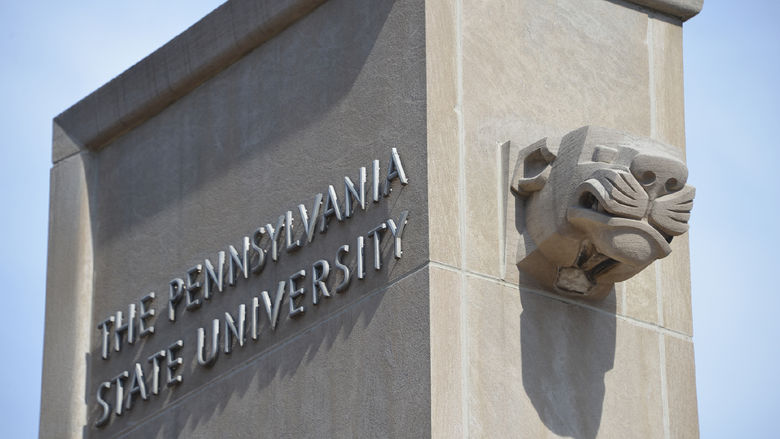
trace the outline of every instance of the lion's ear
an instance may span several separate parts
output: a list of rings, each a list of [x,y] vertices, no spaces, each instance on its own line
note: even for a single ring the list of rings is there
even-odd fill
[[[541,190],[546,183],[551,171],[551,165],[556,158],[557,148],[560,143],[556,139],[544,138],[525,148],[520,153],[515,168],[511,188],[518,196],[525,197],[529,196],[534,192]]]

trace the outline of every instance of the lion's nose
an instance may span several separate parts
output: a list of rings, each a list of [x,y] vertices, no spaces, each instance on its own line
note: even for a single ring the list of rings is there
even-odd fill
[[[648,194],[651,200],[662,196],[666,194],[678,191],[684,187],[687,180],[688,172],[686,165],[679,161],[674,159],[650,155],[644,155],[640,154],[633,159],[630,168],[631,172]]]

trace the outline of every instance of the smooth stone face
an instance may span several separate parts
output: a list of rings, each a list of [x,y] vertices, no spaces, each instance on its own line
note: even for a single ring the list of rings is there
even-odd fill
[[[661,393],[661,360],[659,354],[659,335],[654,331],[608,314],[561,302],[486,280],[469,276],[467,283],[468,291],[480,291],[484,296],[471,295],[468,305],[469,347],[470,431],[472,435],[488,437],[509,437],[519,430],[532,437],[564,436],[571,437],[663,437],[663,401]]]
[[[468,423],[464,413],[466,406],[463,401],[467,391],[463,386],[463,378],[467,365],[464,358],[463,309],[464,311],[462,277],[457,271],[430,265],[430,295],[431,373],[432,437],[462,437],[467,433]]]
[[[95,154],[93,216],[99,219],[93,230],[96,258],[87,393],[89,402],[88,436],[97,438],[148,430],[137,423],[209,418],[213,409],[211,392],[229,400],[242,397],[244,409],[223,411],[217,424],[262,428],[260,424],[247,424],[246,409],[264,413],[262,419],[277,419],[276,433],[295,430],[365,436],[370,429],[403,436],[427,435],[430,429],[427,277],[411,281],[428,259],[428,236],[423,18],[422,5],[411,2],[386,2],[379,6],[332,0],[138,127]],[[252,237],[257,227],[277,227],[278,217],[292,210],[296,239],[306,239],[297,206],[302,203],[312,213],[315,193],[326,195],[332,184],[343,214],[345,207],[345,176],[358,183],[360,167],[367,167],[367,207],[340,221],[333,215],[324,234],[317,220],[313,241],[295,251],[286,251],[284,234],[279,240],[278,262],[272,262],[268,237],[261,245],[269,251],[263,272],[216,291],[205,301],[205,285],[192,294],[201,306],[185,311],[185,299],[176,307],[176,322],[168,321],[168,284],[175,277],[187,282],[187,270],[200,264],[203,270],[192,281],[206,283],[206,260],[217,266],[218,252],[241,247],[243,236]],[[136,395],[132,407],[100,429],[93,426],[103,411],[94,399],[100,385],[140,362],[150,383],[149,357],[181,339],[182,383],[143,400]],[[129,306],[151,291],[155,291],[155,334],[110,352],[109,360],[102,359],[100,322],[120,310],[128,320]],[[260,298],[260,336],[225,354],[226,312],[237,322],[242,304],[250,310],[252,298]],[[211,368],[198,365],[198,331],[203,329],[207,352],[212,344],[212,320],[219,319],[219,355]],[[322,259],[330,262],[329,297],[312,298],[313,263]],[[233,374],[259,366],[269,371],[264,383],[251,398]],[[270,325],[260,292],[274,299],[279,281],[286,283],[276,328]],[[408,185],[393,177],[390,193],[383,195],[393,147],[398,152]],[[332,291],[343,278],[334,261],[342,245],[351,247],[343,259],[353,276],[348,288],[339,294]],[[399,225],[402,212],[408,212],[400,258],[396,258],[388,219]],[[364,237],[366,279],[357,279],[358,236]],[[371,200],[374,160],[380,160],[380,200]],[[374,269],[374,237],[370,232],[380,224],[380,270]],[[203,425],[190,431],[196,437],[214,437],[212,427]],[[324,419],[356,419],[352,425],[330,425]],[[304,288],[303,296],[290,306],[290,293],[296,288]],[[179,421],[180,433],[168,425],[162,435],[188,434]],[[290,288],[288,279],[301,269],[307,273]],[[391,286],[410,275],[400,292]],[[105,394],[113,407],[116,386]],[[363,371],[351,378],[337,370]],[[281,404],[288,421],[277,420]],[[302,306],[304,312],[292,316],[290,309]],[[132,372],[124,385],[126,395],[131,385]],[[308,358],[319,351],[320,361]],[[320,211],[333,207],[324,201]]]

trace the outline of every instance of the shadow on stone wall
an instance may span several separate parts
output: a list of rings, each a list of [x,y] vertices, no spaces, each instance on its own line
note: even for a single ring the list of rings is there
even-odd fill
[[[361,4],[332,0],[248,55],[250,65],[234,64],[212,79],[225,93],[194,91],[171,106],[195,104],[196,110],[163,112],[147,122],[165,125],[157,131],[140,127],[125,136],[135,136],[124,149],[108,147],[95,154],[91,194],[99,225],[92,229],[96,250],[96,291],[149,291],[141,282],[158,286],[157,333],[120,352],[112,352],[110,362],[101,360],[97,332],[93,330],[93,350],[86,360],[91,378],[87,392],[89,415],[86,437],[214,437],[225,430],[235,437],[276,437],[291,433],[313,436],[310,426],[334,436],[359,436],[372,431],[405,438],[430,430],[430,393],[428,348],[427,299],[427,276],[417,276],[427,242],[421,239],[415,249],[415,234],[427,232],[425,199],[414,198],[426,192],[424,150],[405,152],[415,184],[394,190],[391,196],[344,223],[331,222],[327,235],[320,235],[310,246],[276,265],[268,263],[260,277],[241,280],[187,318],[177,319],[175,328],[165,319],[167,291],[158,290],[172,275],[181,276],[188,265],[187,258],[199,258],[203,249],[225,250],[224,229],[234,230],[237,237],[254,227],[300,202],[310,203],[310,191],[300,188],[321,180],[336,184],[343,176],[329,167],[334,162],[353,171],[370,164],[365,157],[385,160],[390,146],[418,144],[425,140],[424,87],[398,87],[409,78],[424,78],[424,56],[420,20],[403,17],[412,8],[422,8],[415,2],[391,0]],[[207,327],[212,318],[221,318],[262,290],[274,291],[275,282],[321,257],[333,258],[337,244],[354,244],[353,239],[408,205],[415,229],[409,228],[409,255],[395,261],[391,239],[383,239],[383,270],[370,272],[364,281],[355,280],[354,250],[346,259],[353,276],[350,289],[313,307],[307,299],[307,313],[295,321],[285,320],[286,297],[275,333],[263,326],[260,338],[226,356],[223,352],[212,369],[204,369],[195,363],[195,327]],[[182,384],[143,401],[136,397],[132,410],[112,419],[104,429],[93,427],[100,412],[94,401],[98,383],[139,362],[148,371],[148,355],[183,337]],[[96,294],[94,308],[109,311],[136,299]],[[382,287],[413,271],[412,284],[390,295]],[[365,144],[365,149],[340,158],[326,148]],[[194,223],[204,230],[201,237],[187,241],[180,230]],[[161,229],[147,226],[160,216],[171,218]],[[199,143],[176,137],[185,127],[189,137],[207,139]],[[334,273],[328,283],[331,288],[342,280]],[[254,85],[244,90],[235,75]],[[304,59],[292,59],[288,53],[302,53]],[[306,156],[300,155],[307,147],[314,150]],[[265,55],[275,62],[262,64]],[[344,19],[334,27],[333,17]]]
[[[595,438],[599,430],[605,393],[604,375],[613,367],[615,352],[615,317],[531,293],[521,292],[522,313],[521,322],[522,379],[524,388],[540,419],[548,429],[557,435],[585,439]]]
[[[607,298],[598,302],[582,302],[599,308],[601,312],[580,306],[576,300],[565,301],[524,290],[521,285],[520,296],[522,311],[520,318],[521,364],[523,387],[541,421],[553,434],[580,439],[592,439],[597,437],[601,422],[605,391],[605,374],[613,368],[616,343],[615,291],[614,287]],[[521,202],[515,205],[515,229],[520,235],[522,245],[533,246],[525,232],[524,213]],[[520,272],[520,283],[539,288],[536,281],[528,279],[524,273]]]

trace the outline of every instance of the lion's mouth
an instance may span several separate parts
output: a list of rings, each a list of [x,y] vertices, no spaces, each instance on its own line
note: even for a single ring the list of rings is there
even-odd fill
[[[671,251],[670,243],[673,237],[686,231],[694,193],[693,189],[687,186],[677,191],[652,199],[641,185],[630,173],[613,169],[599,169],[578,187],[573,202],[567,210],[566,215],[568,222],[583,235],[580,252],[572,265],[558,268],[556,285],[563,290],[588,295],[596,284],[606,284],[626,280],[640,271],[653,261],[667,256]]]
[[[654,207],[647,194],[630,174],[609,170],[602,170],[580,185],[573,203],[567,211],[567,218],[570,224],[584,234],[585,242],[576,262],[570,267],[562,268],[559,276],[578,278],[576,285],[606,281],[613,282],[624,280],[632,276],[654,260],[664,257],[672,251],[669,245],[672,235],[648,222],[648,216]]]
[[[559,267],[556,279],[556,286],[561,289],[570,293],[587,294],[597,283],[597,279],[603,274],[608,272],[620,264],[620,262],[599,252],[591,242],[586,240],[582,244],[576,261],[573,266],[567,267]]]

